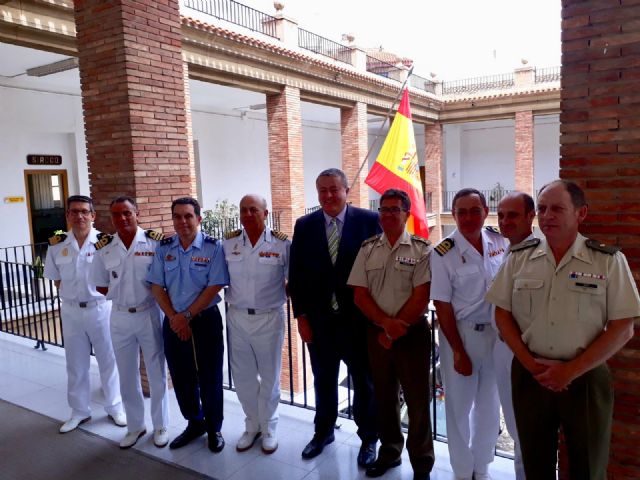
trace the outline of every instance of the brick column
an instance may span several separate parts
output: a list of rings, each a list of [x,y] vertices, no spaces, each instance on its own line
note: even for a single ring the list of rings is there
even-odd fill
[[[604,242],[620,246],[627,257],[636,282],[640,281],[640,249],[638,243],[640,208],[640,169],[637,164],[640,153],[640,110],[638,106],[638,62],[640,58],[640,33],[630,25],[640,9],[636,2],[602,2],[598,0],[562,0],[562,39],[561,144],[560,177],[577,181],[585,189],[590,211],[582,230],[584,234]],[[615,390],[615,398],[608,478],[618,480],[640,479],[640,374],[640,330],[636,321],[636,334],[623,350],[609,361]]]
[[[191,180],[181,45],[181,25],[178,0],[160,2],[123,0],[108,2],[96,0],[75,0],[74,7],[91,190],[98,212],[98,228],[111,231],[108,213],[109,202],[114,196],[126,194],[137,198],[143,225],[172,231],[169,203],[174,198],[191,193]]]
[[[515,189],[529,194],[534,196],[534,172],[533,123],[533,111],[525,111],[523,112],[516,112],[515,117]]]
[[[280,94],[267,96],[267,115],[272,204],[272,211],[280,213],[280,229],[291,236],[295,220],[304,214],[304,175],[302,149],[302,129],[300,95],[299,89],[285,86]],[[294,393],[302,392],[303,388],[302,356],[303,346],[297,333],[297,322],[292,319],[291,328],[291,357],[287,349],[283,349],[281,384],[283,390],[290,391],[289,377],[293,378]],[[285,334],[285,346],[289,341],[288,330]],[[291,369],[289,364],[291,358]]]
[[[431,211],[427,210],[427,214],[436,213],[436,220],[435,225],[429,225],[430,229],[430,239],[434,244],[442,239],[442,230],[440,216],[442,209],[442,193],[443,189],[442,178],[443,146],[443,129],[441,123],[437,123],[430,125],[425,125],[425,183],[424,187],[425,197],[431,196]]]
[[[367,153],[368,147],[367,116],[367,111],[366,104],[360,102],[351,108],[341,108],[341,136],[342,158],[342,169],[345,173],[349,181],[353,185],[348,196],[348,200],[354,205],[362,208],[369,209],[369,204],[368,186],[363,182],[368,173],[368,165],[364,166],[357,180],[356,175]]]

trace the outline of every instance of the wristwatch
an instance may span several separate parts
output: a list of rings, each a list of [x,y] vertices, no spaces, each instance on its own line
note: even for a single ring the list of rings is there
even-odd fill
[[[192,317],[192,315],[190,311],[189,310],[185,310],[182,314],[185,318],[186,320],[191,321]]]

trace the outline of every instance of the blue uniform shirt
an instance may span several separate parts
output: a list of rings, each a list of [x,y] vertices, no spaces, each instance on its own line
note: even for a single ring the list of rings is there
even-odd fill
[[[177,234],[162,241],[158,247],[150,270],[147,276],[147,281],[165,287],[175,310],[180,312],[188,309],[205,288],[209,286],[218,285],[223,287],[229,285],[229,277],[221,242],[199,231],[192,244],[185,251],[181,246]],[[207,309],[221,301],[221,297],[217,294]]]

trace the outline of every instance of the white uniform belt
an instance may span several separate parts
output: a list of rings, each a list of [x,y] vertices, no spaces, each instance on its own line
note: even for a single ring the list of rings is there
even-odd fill
[[[238,307],[231,305],[230,304],[230,308],[241,311],[250,315],[257,315],[266,314],[280,309],[281,307],[268,308],[264,309],[252,308]]]
[[[478,323],[466,321],[460,321],[456,323],[458,324],[457,325],[460,329],[460,327],[480,332],[491,329],[491,323],[487,322],[488,323]]]
[[[81,308],[89,308],[94,307],[103,303],[107,301],[104,297],[88,301],[74,301],[62,299],[63,304],[70,306]]]
[[[122,312],[135,313],[141,312],[146,310],[152,306],[154,302],[150,300],[150,301],[144,303],[137,306],[129,307],[130,306],[114,305],[113,308],[114,308],[118,311]]]

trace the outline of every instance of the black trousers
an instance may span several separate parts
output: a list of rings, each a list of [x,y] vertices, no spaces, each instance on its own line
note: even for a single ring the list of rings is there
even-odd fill
[[[544,480],[555,480],[558,444],[558,431],[562,427],[567,447],[570,478],[584,480],[605,480],[608,461],[612,419],[613,393],[609,371],[605,363],[586,373],[572,382],[566,391],[554,392],[540,385],[515,357],[512,364],[512,394],[515,416],[526,475],[527,479]]]
[[[329,435],[333,431],[338,411],[338,382],[339,366],[341,359],[347,365],[352,379],[353,397],[353,416],[358,428],[358,435],[364,441],[368,442],[377,440],[373,388],[368,359],[365,321],[359,318],[351,318],[341,313],[328,312],[323,314],[307,314],[313,334],[313,341],[308,346],[314,379],[316,410],[314,422],[316,434],[323,436]]]
[[[219,432],[222,426],[223,415],[222,367],[224,349],[222,327],[222,321],[218,307],[214,306],[203,311],[191,320],[192,338],[184,342],[171,330],[169,320],[165,315],[163,331],[165,354],[178,403],[182,414],[189,424],[203,424],[209,433]]]
[[[379,328],[370,325],[368,333],[369,356],[372,370],[377,411],[377,421],[381,444],[378,457],[382,463],[390,463],[400,458],[404,444],[404,438],[401,427],[399,392],[401,385],[407,406],[409,419],[407,446],[411,463],[415,472],[428,473],[432,470],[435,460],[429,405],[430,401],[429,379],[431,338],[428,326],[424,322],[409,328],[407,334],[394,342],[391,349],[385,349],[378,343]]]

